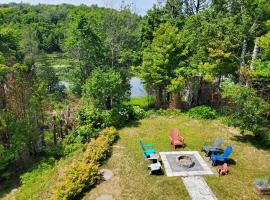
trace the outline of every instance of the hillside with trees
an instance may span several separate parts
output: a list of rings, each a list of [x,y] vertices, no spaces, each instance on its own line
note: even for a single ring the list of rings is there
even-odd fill
[[[123,5],[120,10],[83,5],[77,6],[67,4],[55,5],[33,5],[21,3],[0,4],[0,186],[0,197],[15,185],[34,185],[35,174],[47,173],[67,165],[67,171],[61,174],[78,173],[85,171],[90,172],[76,184],[54,174],[59,183],[51,189],[47,184],[45,188],[36,185],[34,199],[72,199],[79,196],[84,189],[91,187],[99,180],[98,167],[109,154],[110,147],[117,137],[117,129],[157,112],[164,112],[168,109],[174,112],[188,113],[191,108],[200,114],[212,110],[229,125],[240,128],[243,134],[252,131],[255,141],[267,149],[270,145],[270,4],[268,0],[217,0],[207,1],[167,0],[164,4],[156,5],[143,16],[135,14],[128,5]],[[145,88],[153,101],[153,105],[141,106],[130,104],[130,79],[135,76],[143,81]],[[29,199],[29,191],[22,189],[16,198],[21,199]],[[82,158],[68,166],[68,161],[73,159],[76,152],[82,154]],[[65,182],[71,185],[62,186]],[[99,150],[93,149],[99,145]],[[83,188],[73,188],[79,185]]]

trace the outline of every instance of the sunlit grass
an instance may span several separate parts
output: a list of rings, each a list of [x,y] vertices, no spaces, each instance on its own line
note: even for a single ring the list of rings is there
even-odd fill
[[[128,103],[132,105],[137,105],[141,107],[146,108],[153,106],[154,102],[154,97],[152,96],[144,96],[146,97],[133,98],[132,97]]]
[[[184,115],[174,118],[160,117],[153,119],[145,119],[141,121],[136,125],[122,129],[120,133],[121,138],[116,146],[112,157],[104,167],[112,169],[118,178],[113,179],[90,192],[85,199],[89,199],[88,197],[96,198],[101,191],[105,192],[119,184],[118,192],[113,194],[116,199],[125,200],[133,199],[140,200],[148,200],[165,199],[163,200],[190,199],[180,177],[154,176],[149,175],[147,168],[148,162],[144,160],[143,154],[138,143],[139,139],[146,143],[152,143],[158,152],[165,151],[171,151],[169,140],[169,130],[173,127],[179,128],[180,132],[185,136],[187,147],[183,150],[195,150],[200,151],[204,141],[212,141],[218,136],[222,136],[223,140],[222,148],[224,148],[228,145],[232,145],[234,150],[231,157],[235,164],[231,163],[229,166],[230,174],[221,178],[217,175],[205,176],[207,182],[212,190],[216,195],[218,199],[242,199],[251,200],[262,199],[261,197],[256,195],[253,190],[253,182],[255,178],[268,176],[270,171],[270,151],[258,149],[250,144],[237,141],[235,136],[239,135],[239,131],[235,129],[227,127],[218,121],[198,120],[191,119]],[[201,154],[206,161],[211,165],[210,161]],[[262,197],[265,199],[270,199],[269,195],[268,197]],[[216,167],[211,167],[214,172]]]

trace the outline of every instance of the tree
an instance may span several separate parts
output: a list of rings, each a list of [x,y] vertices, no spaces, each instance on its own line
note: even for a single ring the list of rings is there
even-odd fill
[[[73,73],[74,73],[74,77],[75,91],[77,94],[81,94],[81,87],[85,82],[88,77],[92,71],[96,66],[103,66],[104,64],[105,53],[103,44],[99,36],[92,29],[87,19],[84,15],[81,15],[75,24],[71,24],[72,26],[70,34],[67,38],[65,47],[72,64],[75,65]]]
[[[154,38],[150,46],[144,50],[143,56],[143,60],[142,64],[139,69],[139,75],[144,81],[146,87],[151,88],[154,93],[156,97],[156,106],[160,107],[163,106],[167,107],[172,95],[170,89],[173,89],[172,84],[176,85],[176,80],[181,80],[177,75],[176,69],[179,65],[181,49],[181,46],[179,45],[180,37],[178,29],[176,27],[167,23],[165,24],[161,24],[159,28],[154,33]]]
[[[228,107],[230,111],[231,121],[233,125],[238,126],[243,130],[248,130],[253,132],[257,136],[264,136],[268,141],[269,135],[269,105],[264,100],[257,96],[256,90],[237,84],[229,83],[225,83],[222,88],[223,90],[222,97],[228,101]]]
[[[123,87],[124,82],[121,77],[120,73],[110,68],[106,69],[97,68],[92,72],[91,76],[87,79],[86,83],[83,88],[84,88],[84,96],[89,99],[97,106],[104,109],[110,109],[115,106],[121,103],[128,98],[129,94],[129,90],[128,92],[125,87]]]

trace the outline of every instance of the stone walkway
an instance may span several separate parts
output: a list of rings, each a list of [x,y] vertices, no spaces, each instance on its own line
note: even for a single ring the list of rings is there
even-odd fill
[[[185,177],[182,177],[182,179],[187,190],[192,200],[217,200],[216,196],[214,194],[209,187],[202,176],[189,176]]]

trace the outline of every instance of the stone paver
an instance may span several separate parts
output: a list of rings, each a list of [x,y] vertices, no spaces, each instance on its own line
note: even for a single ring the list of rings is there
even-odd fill
[[[182,179],[187,190],[192,200],[217,200],[216,196],[214,194],[209,187],[205,181],[202,176],[189,176],[187,177],[182,177]]]
[[[108,180],[112,178],[114,174],[113,173],[111,170],[107,169],[101,169],[100,171],[104,179],[104,180]]]
[[[114,200],[113,196],[109,194],[104,194],[102,195],[95,199],[98,200]]]

